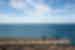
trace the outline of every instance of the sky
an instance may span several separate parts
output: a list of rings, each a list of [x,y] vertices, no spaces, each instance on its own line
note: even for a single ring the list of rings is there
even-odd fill
[[[75,17],[75,1],[73,0],[0,0],[0,17],[1,15],[0,19],[3,19],[1,20],[0,20],[1,22],[0,23],[12,23],[10,22],[15,23],[74,23],[75,22],[74,18],[75,19],[74,15]]]
[[[1,10],[0,8],[1,12],[0,12],[2,17],[3,14],[7,15],[6,14],[9,16],[9,15],[15,17],[20,17],[18,16],[23,17],[27,17],[25,16],[29,17],[36,16],[34,17],[44,15],[45,11],[46,13],[48,9],[47,5],[46,5],[43,3],[42,2],[44,1],[40,0],[42,1],[38,0],[33,0],[35,1],[31,0],[6,0],[8,1],[4,0],[0,0],[1,2]],[[37,3],[37,1],[38,1],[38,2]],[[3,2],[3,3],[2,4],[2,2]]]

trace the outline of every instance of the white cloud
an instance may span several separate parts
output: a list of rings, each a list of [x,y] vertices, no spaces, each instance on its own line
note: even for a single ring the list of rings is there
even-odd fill
[[[49,10],[47,6],[42,5],[38,5],[35,9],[36,10],[30,13],[28,11],[28,16],[31,16],[36,17],[45,16],[43,15],[49,11],[47,10]]]
[[[21,2],[17,2],[16,0],[11,0],[10,4],[12,8],[16,8],[16,10],[20,10],[24,12],[24,14],[27,14],[29,16],[35,16],[33,17],[37,16],[41,16],[45,13],[49,11],[47,10],[49,10],[47,5],[44,5],[40,3],[41,4],[37,3],[36,3],[32,0],[27,0],[24,2],[21,0],[17,0]],[[34,8],[29,7],[32,6]]]
[[[4,13],[0,13],[0,18],[4,17],[8,17],[8,15]]]
[[[18,10],[22,9],[20,10],[24,9],[26,5],[25,6],[25,1],[21,0],[10,0],[10,4],[9,5],[13,8],[20,9]]]
[[[58,16],[60,17],[48,17],[48,23],[60,24],[65,24],[70,23],[71,24],[75,23],[75,19],[74,21],[75,17],[62,17]]]
[[[24,23],[28,24],[26,23],[31,24],[29,23],[33,24],[31,23],[36,24],[41,24],[45,23],[46,25],[46,23],[55,24],[64,24],[71,23],[75,23],[75,17],[59,17],[61,16],[57,17],[59,16],[55,17],[51,16],[52,17],[44,17],[46,16],[42,17],[27,17],[29,16],[25,17],[16,17],[14,14],[15,17],[12,16],[14,15],[9,16],[4,14],[1,14],[0,17],[0,24],[16,24],[21,23],[19,24]],[[6,17],[3,17],[4,16]]]

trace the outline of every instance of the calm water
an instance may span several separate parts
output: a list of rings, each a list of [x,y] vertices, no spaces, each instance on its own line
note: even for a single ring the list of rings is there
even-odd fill
[[[75,37],[75,24],[16,24],[10,25],[6,24],[2,25],[4,24],[0,24],[0,37],[35,37],[39,38],[43,35],[45,35],[49,37],[57,37],[55,36],[62,38],[68,38],[72,37],[75,38],[74,35]]]

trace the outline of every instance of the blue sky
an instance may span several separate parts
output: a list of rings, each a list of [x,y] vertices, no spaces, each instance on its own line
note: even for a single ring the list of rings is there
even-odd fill
[[[42,1],[37,0],[38,2],[36,2],[36,0],[33,1],[33,0],[27,0],[27,1],[25,1],[23,0],[23,1],[21,0],[21,3],[20,0],[16,1],[16,0],[0,0],[0,2],[1,4],[0,4],[0,13],[9,15],[10,13],[13,14],[16,13],[17,15],[20,15],[18,13],[21,13],[22,15],[24,15],[25,18],[25,15],[27,12],[28,11],[28,15],[30,15],[29,12],[32,12],[32,11],[36,13],[39,13],[35,11],[40,10],[41,11],[41,8],[45,10],[42,10],[42,11],[44,11],[44,12],[41,12],[41,15],[38,16],[42,16],[43,15],[44,16],[44,13],[48,14],[48,15],[52,15],[53,14],[53,15],[63,15],[64,14],[64,15],[71,15],[74,14],[74,9],[75,9],[75,6],[74,5],[75,5],[75,3],[74,3],[75,1],[74,0],[42,0]],[[16,4],[16,2],[18,3]],[[26,11],[24,12],[24,11]],[[41,6],[41,7],[40,6]],[[40,9],[39,9],[40,8]],[[45,8],[45,9],[44,8]],[[51,11],[52,10],[52,11]],[[25,13],[26,12],[26,13]],[[48,13],[49,13],[49,14]],[[33,16],[33,15],[32,16]]]
[[[20,13],[25,16],[25,14],[27,15],[26,13],[28,13],[29,16],[29,12],[35,11],[35,9],[40,8],[38,6],[40,6],[40,5],[38,5],[39,3],[36,3],[37,1],[27,0],[25,1],[25,0],[18,0],[18,1],[15,0],[0,0],[1,3],[1,6],[0,7],[1,9],[0,10],[1,12],[0,13],[6,14],[9,15],[11,13],[11,14],[14,14],[15,13],[17,16],[20,15],[19,13]],[[42,3],[43,1],[41,2]],[[17,3],[16,3],[17,2]],[[37,8],[36,8],[37,7]]]
[[[3,22],[7,21],[8,23],[9,21],[6,20],[8,19],[11,21],[13,21],[15,23],[13,20],[14,19],[15,20],[15,17],[21,17],[21,21],[23,22],[27,21],[23,19],[27,19],[30,23],[32,21],[33,22],[33,19],[37,19],[35,20],[34,21],[38,22],[36,21],[40,22],[38,21],[42,22],[39,20],[45,19],[46,21],[46,22],[50,23],[54,22],[52,23],[74,23],[75,16],[74,18],[75,14],[75,1],[73,0],[0,0],[0,15],[1,17],[0,18],[4,19],[2,18],[7,19]],[[17,18],[16,20],[18,21],[20,19]],[[12,18],[14,18],[12,19],[10,20],[10,16]],[[6,16],[7,18],[5,18]]]

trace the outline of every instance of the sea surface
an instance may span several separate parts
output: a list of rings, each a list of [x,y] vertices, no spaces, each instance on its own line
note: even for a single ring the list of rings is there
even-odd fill
[[[20,38],[18,37],[22,38],[21,37],[23,38],[27,37],[40,38],[44,35],[48,37],[49,38],[56,38],[54,37],[61,38],[73,38],[71,39],[75,38],[75,24],[0,24],[0,37],[2,38],[6,37],[10,37],[11,39],[11,37]]]

